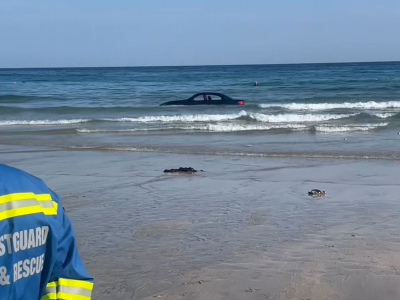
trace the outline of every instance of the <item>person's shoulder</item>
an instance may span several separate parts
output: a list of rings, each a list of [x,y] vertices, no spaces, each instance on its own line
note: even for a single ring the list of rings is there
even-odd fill
[[[22,170],[14,167],[3,164],[0,163],[0,174],[3,176],[12,176],[25,177],[34,178],[41,181],[41,179],[37,178],[37,177]]]
[[[23,172],[23,171],[14,167],[13,167],[0,163],[0,172],[7,172],[11,173],[16,172]]]
[[[15,171],[19,169],[17,169],[12,167],[4,164],[0,163],[0,172]]]
[[[27,188],[32,189],[32,192],[37,192],[44,191],[48,190],[48,188],[44,181],[39,178],[20,169],[0,163],[0,182],[4,185],[8,185],[8,190],[21,190],[21,192]],[[16,191],[14,192],[20,192]]]

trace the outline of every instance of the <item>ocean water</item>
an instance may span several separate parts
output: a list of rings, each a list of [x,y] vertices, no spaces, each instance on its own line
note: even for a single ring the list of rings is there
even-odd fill
[[[160,151],[182,153],[259,156],[291,156],[352,158],[400,159],[400,62],[383,63],[221,66],[179,67],[101,68],[47,69],[0,69],[0,144],[36,145],[70,149],[93,149],[135,151]],[[167,107],[158,105],[166,101],[186,99],[199,91],[221,92],[233,98],[246,100],[246,106],[201,106],[191,107],[177,106]],[[256,80],[260,85],[254,86]]]

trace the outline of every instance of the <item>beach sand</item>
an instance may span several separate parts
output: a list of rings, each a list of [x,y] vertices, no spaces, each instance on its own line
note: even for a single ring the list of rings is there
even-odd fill
[[[325,300],[330,299],[356,300],[400,299],[400,187],[398,179],[399,162],[366,160],[335,160],[323,159],[231,157],[150,153],[83,151],[70,151],[12,146],[0,146],[0,162],[23,169],[41,178],[63,198],[63,203],[76,231],[81,255],[89,271],[95,278],[94,299],[186,299],[190,300],[295,299]],[[206,170],[192,175],[164,174],[163,169],[183,166]],[[314,188],[325,190],[327,196],[314,198],[308,196],[307,191]]]

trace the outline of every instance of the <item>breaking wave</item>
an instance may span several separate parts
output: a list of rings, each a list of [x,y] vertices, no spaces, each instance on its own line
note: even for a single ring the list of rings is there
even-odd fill
[[[385,119],[390,118],[399,114],[395,113],[373,113],[372,115],[382,119]]]
[[[320,132],[332,133],[339,132],[346,132],[363,131],[367,131],[374,130],[380,127],[384,127],[388,125],[388,123],[381,123],[379,124],[373,124],[357,125],[337,126],[324,125],[322,126],[315,126],[315,131]]]
[[[219,123],[215,124],[200,124],[192,126],[168,127],[144,128],[120,129],[89,129],[85,128],[76,130],[77,133],[89,134],[94,133],[130,133],[147,131],[149,132],[160,131],[203,132],[213,132],[217,133],[230,132],[259,131],[279,130],[290,131],[308,131],[333,133],[336,132],[367,131],[373,130],[378,128],[387,126],[388,123],[357,125],[346,125],[342,126],[324,125],[312,126],[301,124],[282,124],[280,125],[276,124],[272,125],[262,124],[246,124],[224,123]]]
[[[256,125],[246,124],[242,125],[238,124],[208,124],[202,129],[206,131],[217,132],[228,132],[251,131],[265,131],[273,129],[295,129],[293,130],[304,129],[308,127],[304,125],[277,125],[273,126],[263,125]]]
[[[83,123],[90,122],[90,120],[88,119],[71,119],[69,120],[14,120],[0,121],[0,126],[4,126],[23,125],[66,125]]]
[[[147,131],[147,129],[109,129],[91,129],[84,128],[80,129],[76,129],[76,132],[79,133],[110,133],[117,132],[115,133],[122,132],[120,133],[127,132],[132,132],[143,131]]]
[[[85,128],[76,130],[77,133],[124,133],[146,131],[166,131],[170,130],[181,131],[195,131],[202,132],[206,131],[211,132],[228,132],[251,131],[264,131],[274,129],[287,129],[294,130],[305,129],[308,127],[305,125],[290,124],[284,125],[264,125],[242,124],[226,123],[222,124],[221,123],[217,124],[210,124],[190,126],[172,127],[141,128],[123,129],[89,129]]]
[[[287,122],[316,122],[346,118],[357,115],[355,114],[336,114],[338,115],[330,114],[318,115],[308,114],[304,115],[298,114],[288,114],[270,115],[258,113],[247,113],[246,111],[242,111],[236,114],[221,114],[209,115],[207,114],[191,115],[156,116],[148,116],[133,118],[101,119],[101,120],[112,122],[125,122],[148,123],[152,123],[159,122],[166,123],[183,122],[187,123],[198,122],[214,122],[229,121],[243,118],[247,118],[251,120],[262,122],[276,123]]]
[[[188,115],[158,116],[146,116],[133,118],[129,117],[120,118],[114,119],[111,118],[101,119],[105,121],[116,122],[136,122],[140,123],[161,122],[165,123],[180,122],[203,122],[218,121],[233,120],[247,115],[247,111],[242,111],[235,114],[216,114],[212,115],[208,114]]]
[[[358,102],[350,103],[352,102],[336,103],[300,103],[280,104],[276,103],[266,104],[260,104],[259,107],[264,108],[279,107],[291,110],[323,110],[347,108],[348,109],[377,109],[396,108],[400,108],[400,101],[377,102],[373,101],[369,101],[367,102]]]
[[[169,126],[176,126],[168,129],[173,129],[180,124],[198,124],[222,122],[246,121],[250,122],[249,127],[258,128],[264,126],[258,123],[266,123],[270,124],[279,123],[316,123],[320,122],[347,119],[359,120],[361,119],[368,120],[368,116],[383,119],[391,118],[400,114],[397,113],[372,113],[334,114],[273,114],[251,113],[244,111],[238,113],[234,114],[213,114],[183,115],[170,115],[135,117],[115,118],[93,119],[68,119],[50,120],[46,119],[42,120],[8,120],[0,121],[0,126],[33,125],[68,125],[84,123],[109,122],[122,123],[153,124],[172,124]],[[242,126],[240,123],[236,126]]]
[[[249,116],[257,121],[274,123],[291,122],[317,122],[324,121],[341,119],[351,117],[357,114],[337,114],[339,115],[329,114],[320,115],[306,114],[302,115],[300,114],[290,114],[268,115],[256,113],[254,114],[250,114]]]

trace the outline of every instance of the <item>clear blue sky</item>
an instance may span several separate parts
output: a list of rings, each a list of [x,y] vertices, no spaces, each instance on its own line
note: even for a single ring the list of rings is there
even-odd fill
[[[222,64],[253,64],[321,62],[375,61],[400,60],[400,0],[201,0],[12,0],[0,0],[0,67],[59,67],[102,66],[185,65]]]

